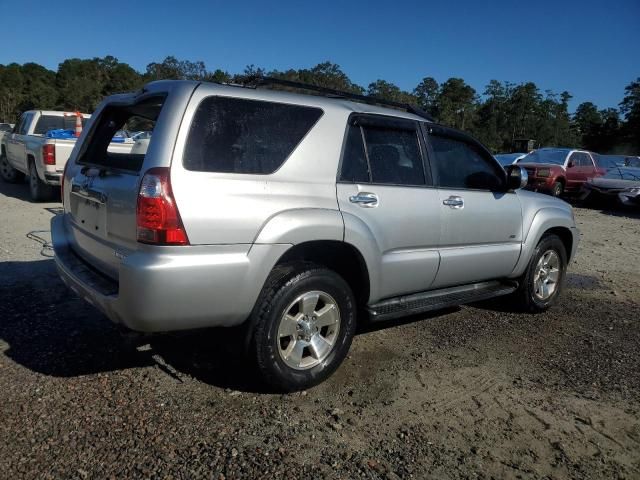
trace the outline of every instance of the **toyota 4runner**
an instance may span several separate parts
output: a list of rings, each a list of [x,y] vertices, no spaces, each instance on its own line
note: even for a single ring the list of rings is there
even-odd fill
[[[244,324],[249,351],[267,384],[282,390],[306,389],[328,377],[345,358],[358,323],[383,320],[506,295],[517,308],[535,313],[549,308],[558,298],[568,264],[576,252],[578,236],[571,207],[561,200],[520,189],[526,182],[526,171],[513,164],[504,171],[487,149],[468,135],[432,122],[412,109],[383,108],[380,100],[299,94],[267,89],[182,81],[152,82],[136,93],[108,97],[97,109],[66,166],[62,184],[64,212],[51,221],[57,267],[64,283],[115,322],[137,331],[158,332]],[[153,135],[145,151],[118,153],[107,150],[112,136],[134,118],[153,125]]]

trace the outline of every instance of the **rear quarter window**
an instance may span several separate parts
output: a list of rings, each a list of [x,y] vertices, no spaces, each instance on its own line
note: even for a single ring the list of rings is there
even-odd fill
[[[184,154],[183,164],[187,170],[225,173],[270,174],[276,171],[285,161],[322,115],[322,109],[311,107],[235,98],[211,96],[203,100],[197,110],[191,125]]]

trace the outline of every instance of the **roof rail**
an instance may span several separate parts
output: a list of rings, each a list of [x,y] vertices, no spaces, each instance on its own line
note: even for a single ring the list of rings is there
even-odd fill
[[[249,75],[244,78],[241,83],[244,86],[255,87],[273,85],[277,85],[321,93],[328,98],[336,98],[352,100],[367,104],[392,107],[412,113],[430,121],[434,121],[433,117],[423,110],[416,106],[408,103],[396,102],[375,97],[362,95],[305,83],[287,80],[278,78],[259,75]]]

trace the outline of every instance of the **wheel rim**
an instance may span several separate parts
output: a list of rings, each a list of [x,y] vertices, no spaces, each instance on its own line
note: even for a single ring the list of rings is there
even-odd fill
[[[277,345],[280,356],[287,366],[297,370],[304,370],[309,369],[323,362],[329,355],[335,346],[340,328],[340,312],[337,303],[333,297],[323,291],[310,291],[299,296],[285,309],[278,326]]]
[[[533,282],[534,286],[534,296],[540,300],[545,301],[552,297],[557,290],[560,279],[560,258],[558,254],[555,250],[547,250],[540,258],[537,263]]]
[[[13,172],[12,169],[8,163],[8,161],[5,156],[1,156],[3,157],[0,157],[0,171],[3,177],[8,179],[13,177],[12,176]]]

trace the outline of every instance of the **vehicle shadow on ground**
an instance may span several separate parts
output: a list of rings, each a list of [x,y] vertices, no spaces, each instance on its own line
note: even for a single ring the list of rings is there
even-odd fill
[[[26,180],[18,183],[13,184],[7,183],[0,179],[0,194],[13,198],[27,202],[33,203],[37,203],[31,199],[29,191],[29,187]],[[60,189],[56,189],[56,193],[52,199],[49,202],[53,203],[61,201],[59,190]]]
[[[45,375],[57,377],[73,377],[136,368],[157,368],[178,381],[185,381],[187,376],[220,388],[259,393],[269,393],[268,389],[260,382],[253,364],[246,356],[243,330],[236,328],[216,328],[180,333],[148,335],[133,334],[117,327],[99,312],[68,289],[58,276],[52,259],[39,261],[0,263],[0,354],[30,370]],[[357,334],[363,334],[441,316],[458,310],[456,308],[391,321],[362,324]]]
[[[567,272],[562,289],[596,290],[603,289],[606,287],[597,276],[579,274]],[[508,296],[504,296],[470,304],[473,307],[497,312],[508,313],[524,313],[519,311]]]

